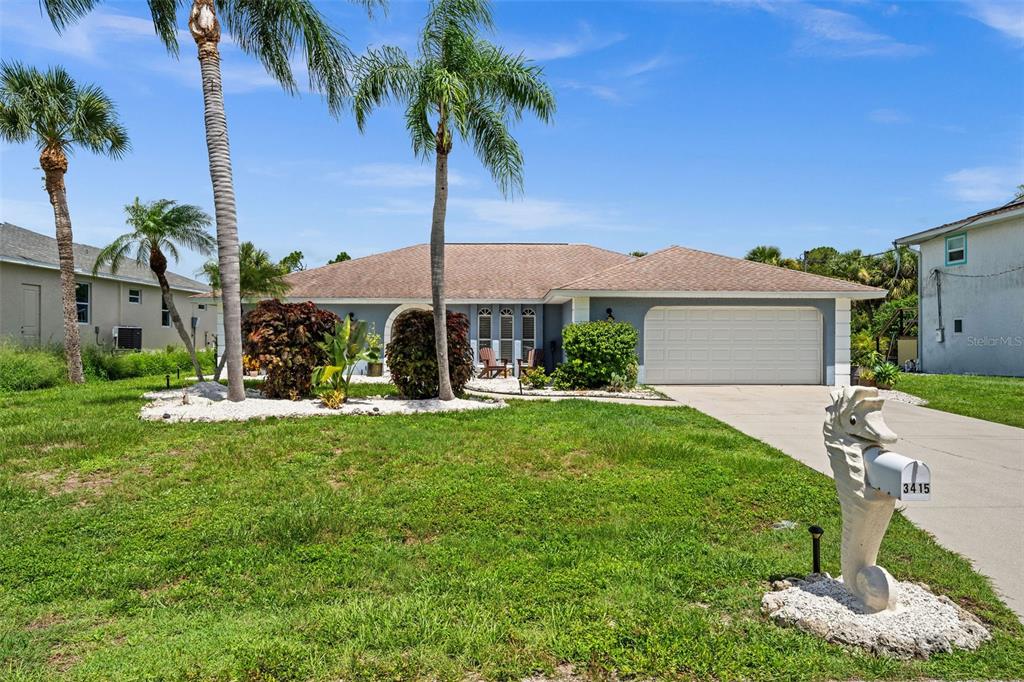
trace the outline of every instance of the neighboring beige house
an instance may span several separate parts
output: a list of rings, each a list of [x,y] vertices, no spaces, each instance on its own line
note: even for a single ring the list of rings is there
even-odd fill
[[[110,348],[160,348],[183,345],[181,339],[171,322],[156,277],[148,268],[139,266],[132,260],[123,263],[117,274],[111,274],[108,267],[93,277],[92,269],[100,248],[75,243],[74,248],[80,332],[83,345],[96,344]],[[0,337],[27,344],[63,343],[63,336],[57,246],[54,238],[7,223],[0,223]],[[201,282],[169,272],[167,277],[174,293],[174,303],[187,328],[191,329],[197,348],[213,347],[217,314],[212,303],[195,301],[190,297],[209,288]]]
[[[918,354],[921,370],[930,373],[1024,376],[1024,200],[1019,200],[981,212],[960,220],[899,238],[895,244],[917,246],[919,250],[918,282],[919,314]]]

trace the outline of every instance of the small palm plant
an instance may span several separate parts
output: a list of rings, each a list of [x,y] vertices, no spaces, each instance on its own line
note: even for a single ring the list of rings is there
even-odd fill
[[[353,321],[351,317],[346,317],[344,322],[337,322],[333,333],[324,334],[324,340],[317,345],[328,355],[330,364],[315,367],[311,379],[315,387],[330,386],[330,391],[321,398],[326,406],[337,409],[346,401],[351,377],[358,363],[369,359],[367,343],[368,327],[365,321]]]
[[[121,158],[130,148],[126,131],[118,120],[114,104],[98,87],[89,85],[80,87],[62,67],[54,67],[44,72],[15,62],[0,64],[0,139],[10,142],[34,142],[40,151],[40,165],[45,177],[45,187],[54,210],[64,324],[64,346],[69,380],[73,383],[84,383],[77,306],[72,227],[64,180],[68,167],[68,158],[77,146],[116,159]]]
[[[166,199],[143,203],[137,197],[133,203],[125,206],[126,222],[134,230],[118,237],[100,252],[93,267],[94,276],[104,266],[109,264],[111,271],[116,273],[125,259],[134,251],[134,261],[143,267],[147,265],[157,278],[170,317],[190,356],[198,380],[203,382],[204,374],[195,352],[194,344],[179,315],[166,275],[168,253],[177,262],[179,258],[178,246],[205,254],[211,254],[217,242],[206,230],[212,222],[212,218],[197,206],[185,204],[178,205],[175,201]]]
[[[406,125],[417,156],[435,159],[435,189],[430,244],[431,282],[440,400],[454,399],[449,373],[446,306],[444,292],[444,238],[448,193],[448,161],[456,133],[469,144],[505,195],[522,188],[523,155],[508,127],[528,110],[547,123],[556,111],[553,93],[542,79],[541,68],[528,62],[522,55],[512,55],[479,37],[479,30],[492,28],[492,16],[488,0],[435,0],[431,5],[421,37],[419,58],[412,62],[400,48],[386,47],[371,52],[361,61],[354,102],[357,124],[362,131],[371,110],[394,100],[406,104]]]

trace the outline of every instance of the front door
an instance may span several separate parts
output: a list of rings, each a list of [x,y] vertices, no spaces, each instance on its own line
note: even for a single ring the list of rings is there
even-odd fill
[[[38,345],[40,341],[40,333],[41,313],[40,309],[41,295],[40,285],[22,284],[22,325],[20,331],[23,344]]]

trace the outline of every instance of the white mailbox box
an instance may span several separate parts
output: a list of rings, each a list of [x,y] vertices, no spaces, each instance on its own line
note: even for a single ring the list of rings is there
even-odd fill
[[[883,450],[877,446],[864,450],[867,483],[878,490],[902,501],[930,501],[931,483],[930,469],[924,462],[912,459],[894,452]]]

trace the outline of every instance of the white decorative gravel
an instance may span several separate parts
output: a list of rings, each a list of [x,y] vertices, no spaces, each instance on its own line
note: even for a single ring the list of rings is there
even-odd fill
[[[832,642],[861,647],[873,653],[900,658],[927,658],[934,653],[947,653],[955,649],[975,649],[991,637],[981,621],[945,596],[936,596],[923,585],[907,582],[897,582],[897,605],[895,609],[871,614],[865,613],[861,602],[846,590],[842,582],[824,575],[809,576],[807,581],[792,579],[775,583],[776,591],[767,593],[762,600],[762,612],[778,623],[793,626]]]
[[[145,420],[173,422],[201,422],[242,421],[275,417],[408,414],[502,408],[507,406],[504,402],[460,399],[441,401],[437,399],[411,400],[388,398],[370,398],[350,399],[339,409],[327,408],[318,398],[293,401],[261,398],[258,391],[247,390],[247,400],[239,402],[225,400],[227,387],[211,382],[203,382],[184,389],[173,389],[148,393],[143,396],[153,401],[141,408],[140,417]]]
[[[924,406],[928,404],[928,401],[922,398],[896,390],[890,390],[878,389],[879,397],[884,399],[908,404],[918,406]]]
[[[469,390],[504,395],[520,395],[544,397],[576,397],[621,398],[651,400],[665,400],[664,396],[647,389],[639,388],[629,391],[577,390],[559,390],[549,387],[542,389],[532,389],[525,382],[520,393],[520,382],[516,377],[502,378],[486,378],[475,377],[466,384],[465,388]]]

